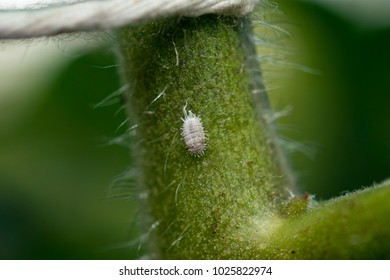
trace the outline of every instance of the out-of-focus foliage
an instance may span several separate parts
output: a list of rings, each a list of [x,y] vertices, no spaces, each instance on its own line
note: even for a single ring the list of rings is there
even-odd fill
[[[377,28],[388,28],[390,25],[390,19],[389,15],[390,7],[390,1],[384,0],[313,0],[299,0],[305,3],[316,5],[322,8],[328,9],[332,13],[353,23],[364,29]]]
[[[281,14],[274,23],[288,30],[292,36],[281,42],[282,49],[292,49],[294,53],[292,62],[297,64],[296,70],[283,67],[272,67],[274,71],[265,75],[272,81],[270,95],[272,102],[278,111],[289,105],[292,109],[289,115],[278,122],[282,136],[288,139],[289,148],[295,144],[297,151],[290,155],[290,160],[295,171],[301,191],[308,191],[321,199],[337,196],[344,192],[381,182],[390,176],[390,78],[390,24],[373,25],[369,20],[365,25],[363,19],[356,21],[332,6],[323,5],[324,1],[279,1]],[[367,1],[374,5],[381,5],[381,1]],[[351,5],[349,15],[355,11]]]
[[[66,67],[39,93],[32,87],[30,92],[31,96],[38,96],[29,104],[24,104],[26,114],[12,123],[12,129],[3,124],[0,141],[0,258],[7,259],[104,259],[133,258],[133,254],[124,246],[114,249],[120,243],[127,242],[133,238],[130,234],[134,225],[134,201],[107,199],[113,196],[108,191],[116,176],[125,171],[131,163],[129,150],[123,147],[108,145],[109,141],[125,132],[125,127],[117,129],[126,118],[126,113],[121,108],[120,100],[111,106],[94,108],[100,101],[119,88],[118,72],[114,55],[105,49],[68,59]],[[18,104],[23,104],[24,100],[14,103],[15,108],[4,108],[3,112],[18,110]],[[17,92],[4,92],[1,94],[17,94]],[[23,83],[23,77],[19,76],[20,82]]]

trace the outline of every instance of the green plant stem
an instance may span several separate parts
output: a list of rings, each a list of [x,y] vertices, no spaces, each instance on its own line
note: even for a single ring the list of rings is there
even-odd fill
[[[140,191],[146,198],[142,207],[151,258],[170,259],[298,259],[390,258],[390,225],[387,220],[390,215],[390,188],[389,184],[330,201],[309,211],[310,197],[290,197],[292,186],[289,174],[274,143],[274,132],[259,114],[269,109],[255,56],[255,49],[251,42],[246,19],[231,18],[215,16],[203,16],[198,18],[170,19],[149,24],[124,28],[118,31],[119,46],[123,78],[129,89],[127,96],[130,120],[134,125],[134,148],[138,169]],[[207,133],[208,143],[204,156],[195,157],[188,152],[181,135],[181,130],[184,107],[200,117]]]
[[[119,33],[124,78],[130,87],[130,116],[138,126],[136,130],[138,143],[135,148],[140,172],[140,185],[149,195],[144,209],[148,209],[149,225],[158,225],[150,241],[158,246],[151,249],[157,258],[205,259],[245,258],[248,246],[266,232],[263,224],[271,226],[277,217],[279,202],[287,197],[289,188],[284,171],[280,169],[271,140],[263,123],[255,113],[244,49],[240,37],[244,23],[243,19],[214,16],[204,16],[197,18],[172,19],[141,26],[122,29]],[[181,135],[183,108],[187,105],[186,109],[201,117],[208,139],[207,148],[204,155],[198,158],[189,154]]]
[[[249,258],[284,259],[390,259],[390,253],[390,181],[381,185],[352,193],[320,204],[312,210],[296,218],[285,219],[279,228],[273,232],[272,236],[263,246],[262,250]]]

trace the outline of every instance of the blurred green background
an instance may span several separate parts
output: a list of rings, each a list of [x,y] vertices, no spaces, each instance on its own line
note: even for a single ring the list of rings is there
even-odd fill
[[[316,195],[317,199],[325,199],[380,182],[390,177],[390,5],[390,1],[375,0],[371,1],[357,0],[333,1],[313,0],[309,1],[280,1],[284,11],[284,20],[275,21],[291,32],[291,37],[282,42],[289,42],[284,47],[291,47],[295,50],[290,62],[297,64],[289,73],[284,70],[270,74],[275,76],[273,84],[280,88],[269,92],[276,111],[290,106],[292,110],[288,116],[279,120],[280,132],[287,140],[288,148],[296,144],[296,151],[290,154],[290,161],[298,181],[301,191],[308,191]]]
[[[115,92],[121,88],[112,40],[105,34],[103,40],[96,35],[73,35],[24,43],[23,42],[0,43],[0,259],[130,259],[142,256],[137,240],[137,225],[141,222],[137,210],[137,201],[131,181],[117,179],[132,167],[131,152],[126,146],[130,144],[126,136],[126,114],[121,100]],[[382,181],[390,176],[390,24],[372,11],[373,15],[365,17],[364,9],[342,9],[317,1],[279,1],[279,11],[269,2],[273,14],[265,15],[267,22],[284,28],[292,35],[285,38],[277,32],[277,40],[271,46],[277,45],[281,55],[265,61],[262,65],[272,104],[278,112],[292,107],[288,115],[278,120],[278,127],[301,191],[308,191],[321,200]],[[381,1],[367,1],[383,10]]]
[[[29,54],[17,52],[12,62],[16,67],[17,82],[30,84],[28,89],[15,84],[9,87],[3,85],[0,102],[1,121],[0,140],[0,259],[104,259],[133,258],[137,252],[121,244],[132,239],[135,203],[128,198],[131,182],[122,182],[116,178],[131,167],[130,150],[120,145],[110,145],[126,133],[126,126],[120,126],[126,118],[126,113],[115,91],[119,89],[118,70],[113,52],[106,45],[96,42],[95,46],[84,47],[90,40],[73,38],[70,43],[59,41],[47,41],[31,46],[23,46]],[[38,55],[43,61],[46,55],[51,59],[57,59],[54,66],[26,57]],[[115,199],[118,186],[122,195],[128,195],[121,200]],[[8,49],[21,48],[20,44],[3,46]],[[110,93],[113,97],[98,106]],[[2,76],[2,83],[7,83],[6,72]],[[78,45],[72,50],[67,50],[69,44]],[[31,73],[24,73],[25,67],[30,68]],[[41,83],[34,79],[50,79]],[[119,144],[129,145],[127,142],[116,141]],[[35,72],[39,72],[40,76],[36,77]]]

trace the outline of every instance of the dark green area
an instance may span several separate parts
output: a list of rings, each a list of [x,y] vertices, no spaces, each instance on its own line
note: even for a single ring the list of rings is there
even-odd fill
[[[287,87],[279,92],[280,98],[275,104],[282,108],[287,105],[294,106],[291,115],[281,120],[281,131],[283,135],[307,147],[311,152],[309,157],[299,152],[292,155],[292,164],[302,191],[309,191],[321,199],[337,196],[346,191],[351,191],[362,186],[369,186],[375,182],[380,182],[389,177],[390,163],[390,111],[388,107],[390,103],[390,27],[373,28],[363,22],[358,25],[332,10],[309,3],[311,1],[282,1],[282,6],[291,22],[287,29],[293,27],[293,41],[300,40],[296,45],[299,55],[295,60],[300,64],[309,66],[319,71],[320,75],[295,72],[291,79],[278,80]]]
[[[115,177],[125,171],[130,163],[129,150],[122,147],[108,145],[109,141],[125,132],[126,128],[116,129],[127,118],[119,99],[113,106],[94,108],[96,104],[120,87],[117,76],[117,67],[105,68],[116,63],[114,57],[104,50],[89,53],[73,60],[62,73],[41,96],[34,110],[11,130],[2,132],[0,144],[0,259],[102,259],[133,258],[134,256],[124,245],[115,250],[111,249],[120,243],[131,240],[131,228],[134,224],[134,202],[107,199],[109,187]]]

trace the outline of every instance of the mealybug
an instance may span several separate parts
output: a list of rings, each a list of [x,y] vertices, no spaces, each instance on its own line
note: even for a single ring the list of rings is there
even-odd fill
[[[186,105],[183,109],[184,116],[182,130],[182,135],[185,143],[189,152],[193,155],[199,157],[203,155],[206,147],[206,138],[204,129],[200,118],[194,114],[190,111],[186,112]]]

